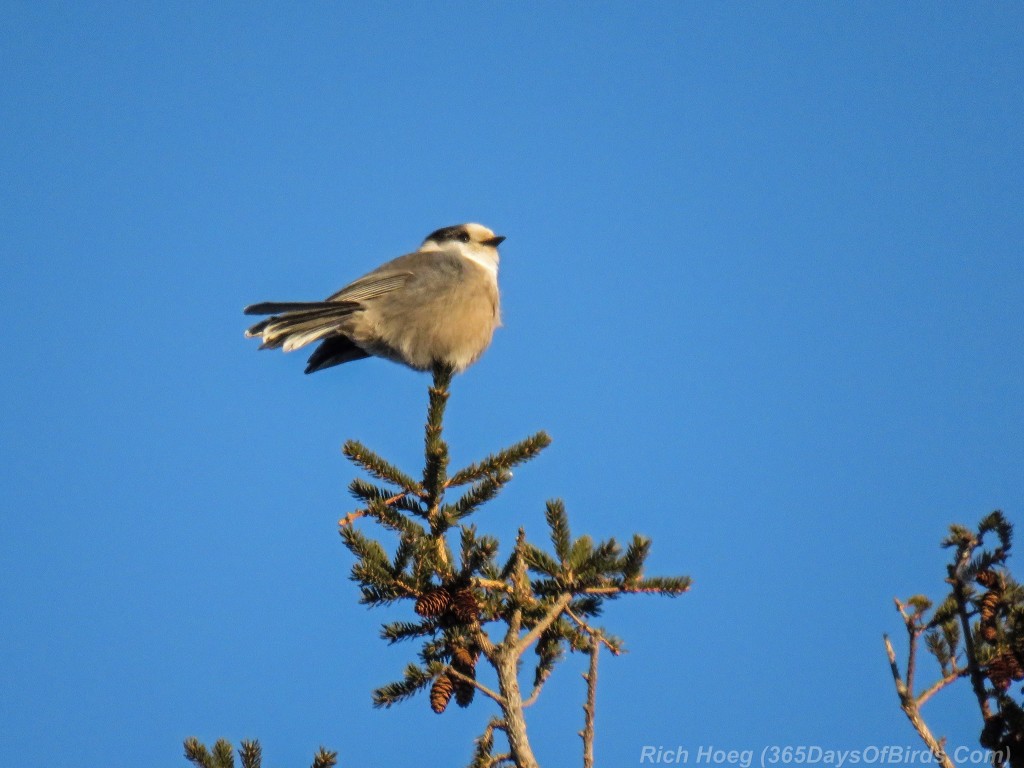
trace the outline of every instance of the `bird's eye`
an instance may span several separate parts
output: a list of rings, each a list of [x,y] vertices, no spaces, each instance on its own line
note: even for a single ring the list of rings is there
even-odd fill
[[[458,235],[458,240],[463,243],[469,243],[471,238],[468,233],[463,232]]]

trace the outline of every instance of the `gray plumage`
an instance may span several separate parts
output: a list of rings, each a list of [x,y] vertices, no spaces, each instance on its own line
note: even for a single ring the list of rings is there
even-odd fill
[[[268,302],[247,306],[244,313],[273,315],[250,327],[245,335],[262,337],[261,349],[297,349],[315,341],[321,342],[308,361],[306,373],[374,355],[398,362],[418,370],[429,370],[436,362],[450,365],[458,372],[475,362],[487,347],[500,320],[499,293],[497,283],[498,245],[504,239],[476,223],[444,228],[429,235],[418,251],[401,256],[379,267],[320,302]]]

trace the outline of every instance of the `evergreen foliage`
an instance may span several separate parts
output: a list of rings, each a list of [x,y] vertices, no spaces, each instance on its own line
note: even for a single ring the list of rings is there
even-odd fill
[[[190,737],[184,741],[184,757],[198,768],[234,768],[235,764],[232,745],[222,738],[216,741],[211,751],[195,737]],[[240,768],[262,768],[262,749],[258,740],[248,741],[242,739],[239,754]],[[337,764],[337,753],[320,747],[313,760],[310,768],[334,768]]]
[[[468,519],[496,498],[512,478],[512,469],[537,457],[552,441],[543,431],[449,474],[449,448],[443,437],[443,421],[453,370],[438,366],[433,372],[424,442],[424,467],[418,480],[353,439],[343,445],[343,454],[377,482],[357,477],[348,488],[361,506],[338,521],[342,542],[355,558],[350,574],[360,590],[360,602],[371,607],[405,602],[410,607],[408,618],[383,624],[379,635],[390,644],[419,640],[419,650],[398,679],[378,687],[371,696],[375,707],[388,708],[427,690],[430,708],[441,715],[453,700],[462,708],[487,698],[499,708],[475,743],[470,768],[502,766],[538,768],[527,737],[524,710],[535,702],[556,666],[571,652],[588,655],[583,736],[583,768],[592,768],[598,655],[602,647],[617,656],[622,650],[622,641],[590,623],[602,613],[604,602],[629,594],[681,595],[691,587],[689,577],[644,577],[644,566],[652,542],[634,534],[624,551],[614,538],[596,542],[586,534],[573,539],[563,501],[548,501],[545,513],[551,552],[528,541],[523,529],[502,559],[498,539],[480,532]],[[193,737],[185,741],[185,757],[199,768],[234,768],[231,744],[220,739],[211,751]],[[520,681],[521,658],[532,648],[535,658],[529,696],[523,697]],[[242,742],[242,768],[261,768],[259,742]],[[320,749],[313,768],[330,768],[336,764],[336,754]],[[360,529],[363,523],[375,524],[387,534],[388,546]],[[496,683],[485,684],[477,674],[482,664],[490,668]],[[495,733],[503,734],[508,750],[495,753]],[[446,497],[453,489],[462,489],[452,501]]]
[[[424,439],[424,468],[418,482],[358,442],[345,443],[344,455],[385,486],[358,479],[349,488],[362,506],[339,521],[342,541],[355,558],[351,573],[366,605],[409,601],[411,619],[383,624],[380,636],[390,643],[419,639],[418,661],[407,664],[402,677],[373,691],[373,705],[387,708],[428,689],[430,707],[442,714],[453,698],[459,706],[469,706],[477,691],[497,705],[501,715],[490,720],[476,744],[471,766],[507,764],[527,768],[537,765],[527,739],[523,710],[534,702],[557,664],[570,652],[593,653],[602,646],[618,654],[623,643],[589,623],[602,612],[604,602],[633,592],[677,596],[690,589],[688,577],[644,577],[644,563],[650,551],[650,540],[635,534],[624,551],[614,538],[596,542],[586,535],[573,538],[563,501],[549,500],[545,512],[551,551],[529,542],[523,529],[504,560],[499,560],[499,541],[481,533],[468,519],[496,497],[512,478],[512,469],[538,456],[551,440],[543,431],[449,474],[449,450],[443,436],[443,420],[452,371],[435,369]],[[365,519],[401,537],[391,557],[381,543],[356,530],[356,523]],[[531,694],[523,699],[518,672],[523,655],[533,648],[534,658]],[[492,668],[498,683],[490,688],[477,678],[480,662]],[[509,751],[494,755],[495,732],[505,734]],[[456,499],[448,501],[448,492],[465,486]],[[592,728],[583,735],[592,742]],[[596,672],[587,685],[596,685]]]
[[[952,525],[941,546],[954,551],[946,570],[946,581],[951,591],[933,611],[931,601],[919,594],[896,604],[907,630],[909,646],[905,671],[901,674],[891,642],[884,638],[901,706],[923,740],[946,768],[954,764],[941,748],[945,742],[934,737],[921,717],[920,707],[938,691],[963,677],[969,681],[983,721],[979,744],[993,751],[994,767],[1024,768],[1024,702],[1010,690],[1024,679],[1024,587],[1015,581],[1007,566],[1012,544],[1013,528],[1003,513],[997,510],[983,518],[975,532],[961,525]],[[929,654],[937,661],[941,677],[922,693],[915,693],[915,673],[920,638]]]

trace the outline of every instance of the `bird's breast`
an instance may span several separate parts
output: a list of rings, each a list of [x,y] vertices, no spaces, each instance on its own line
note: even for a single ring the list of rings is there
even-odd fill
[[[361,344],[370,347],[375,354],[402,362],[420,370],[427,370],[437,361],[446,362],[461,371],[478,359],[490,343],[495,329],[500,323],[500,298],[495,275],[472,261],[461,259],[457,262],[446,260],[428,273],[421,273],[409,281],[403,289],[383,296],[368,306],[362,314],[368,338],[360,339]]]

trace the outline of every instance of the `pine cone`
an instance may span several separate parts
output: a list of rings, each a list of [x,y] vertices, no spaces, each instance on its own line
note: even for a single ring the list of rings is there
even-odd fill
[[[982,637],[988,642],[994,642],[997,638],[996,615],[996,610],[1000,600],[1000,596],[998,592],[991,589],[984,594],[980,604],[980,626]]]
[[[1013,653],[1008,652],[1003,656],[1007,661],[1007,670],[1011,678],[1016,681],[1024,680],[1024,668]]]
[[[1013,641],[1011,651],[1020,664],[1024,665],[1024,628],[1018,628],[1016,636]]]
[[[1019,665],[1016,664],[1016,660],[1011,654],[1007,653],[992,659],[987,666],[987,674],[994,687],[999,691],[1004,692],[1010,687],[1010,682],[1015,672],[1019,670]]]
[[[461,673],[469,675],[474,671],[479,654],[471,652],[467,647],[457,647],[452,654],[452,666]]]
[[[449,606],[452,600],[452,596],[446,588],[442,587],[438,587],[422,594],[417,600],[415,606],[415,612],[419,615],[426,618],[431,618],[436,617],[443,613]]]
[[[445,672],[435,680],[430,691],[430,697],[431,707],[435,713],[440,714],[445,711],[452,696],[454,686],[451,677]]]
[[[983,570],[978,573],[975,578],[975,581],[980,585],[987,588],[991,588],[995,586],[997,582],[997,576],[992,570]]]
[[[477,679],[475,668],[480,654],[477,650],[470,651],[466,646],[459,646],[453,650],[451,665],[456,672],[473,680]],[[456,703],[463,708],[468,707],[473,700],[475,693],[475,686],[457,676],[453,676],[454,692]]]
[[[475,594],[471,588],[465,587],[458,590],[452,598],[450,609],[455,618],[460,622],[466,624],[474,623],[479,619],[480,609]]]
[[[464,708],[468,707],[474,699],[476,687],[471,684],[462,680],[456,680],[454,690],[455,700],[459,707]]]
[[[998,715],[993,715],[986,719],[979,741],[982,747],[994,750],[998,749],[1005,725],[1003,718]]]

